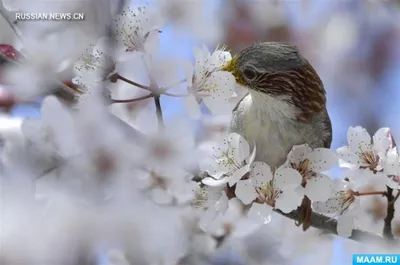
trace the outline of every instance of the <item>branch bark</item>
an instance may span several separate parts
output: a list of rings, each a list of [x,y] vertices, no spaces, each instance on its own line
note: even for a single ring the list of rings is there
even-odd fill
[[[111,99],[111,103],[131,103],[154,97],[154,96],[151,92],[150,94],[136,98],[130,99]]]
[[[311,216],[311,222],[310,226],[320,230],[324,232],[329,233],[334,235],[338,235],[337,230],[337,221],[331,218],[324,215],[313,212]],[[369,242],[377,244],[384,245],[388,243],[387,239],[379,235],[356,229],[354,229],[351,236],[352,237],[347,238],[358,242]],[[295,221],[299,219],[301,213],[297,210],[293,211],[290,213],[285,213],[277,209],[273,210],[279,214]]]
[[[388,203],[387,206],[387,215],[384,221],[383,236],[388,240],[394,240],[394,237],[392,231],[392,226],[391,224],[394,217],[395,209],[394,203],[391,202],[394,200],[393,189],[389,187],[387,187],[387,190],[386,195]]]
[[[158,122],[160,128],[164,128],[165,127],[163,117],[161,105],[160,100],[160,96],[158,95],[156,96],[154,96],[155,105],[156,107],[156,111]]]

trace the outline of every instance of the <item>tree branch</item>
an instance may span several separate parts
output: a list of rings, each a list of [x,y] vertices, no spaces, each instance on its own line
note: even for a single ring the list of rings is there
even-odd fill
[[[160,101],[160,96],[158,95],[156,96],[154,96],[154,100],[156,108],[156,112],[159,126],[160,128],[164,128],[165,127],[163,119],[162,109]]]
[[[111,103],[113,104],[114,103],[131,103],[139,101],[150,98],[154,97],[155,96],[151,93],[149,94],[141,97],[130,99],[111,99]]]
[[[387,215],[384,221],[383,236],[388,240],[393,240],[394,238],[392,231],[392,227],[391,224],[394,217],[395,207],[394,208],[394,203],[390,203],[394,200],[393,189],[389,187],[387,187],[387,191],[386,195],[388,203],[387,206]]]
[[[311,226],[324,232],[330,233],[331,234],[338,235],[337,230],[337,221],[329,217],[313,212],[311,216]],[[385,238],[379,235],[356,229],[353,229],[351,237],[347,238],[359,242],[369,242],[379,244],[386,244],[389,242]],[[277,209],[274,209],[275,212],[279,214],[295,221],[299,220],[300,212],[297,210],[293,211],[290,213],[285,213]]]
[[[116,75],[114,77],[120,80],[130,84],[137,87],[150,91],[151,91],[151,88],[148,86],[142,85],[126,78],[118,74],[114,74]]]

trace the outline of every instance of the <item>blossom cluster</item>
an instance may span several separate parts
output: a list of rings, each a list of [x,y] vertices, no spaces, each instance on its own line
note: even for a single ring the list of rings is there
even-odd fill
[[[378,182],[382,186],[399,191],[399,173],[400,159],[389,129],[384,127],[378,130],[372,138],[364,128],[358,126],[348,128],[348,145],[337,149],[336,152],[325,148],[311,148],[306,144],[294,146],[287,157],[287,161],[280,167],[272,169],[264,162],[254,161],[254,156],[256,145],[252,151],[249,145],[243,137],[235,133],[229,134],[223,142],[213,148],[212,157],[216,158],[210,163],[204,164],[203,168],[209,175],[201,181],[208,187],[220,187],[226,193],[232,193],[246,205],[251,205],[247,213],[248,217],[263,223],[268,223],[271,219],[271,214],[274,208],[288,214],[297,209],[301,204],[303,196],[307,196],[313,203],[314,211],[326,214],[333,214],[338,219],[337,234],[347,237],[351,236],[355,219],[360,213],[358,197],[364,195],[357,190],[370,185],[374,185]],[[340,180],[329,177],[326,172],[336,166],[347,168],[345,176]],[[222,194],[217,203],[219,209],[227,209],[220,204],[227,205],[226,195]],[[385,195],[385,190],[364,194],[367,195]],[[214,212],[218,209],[214,207],[207,210]]]

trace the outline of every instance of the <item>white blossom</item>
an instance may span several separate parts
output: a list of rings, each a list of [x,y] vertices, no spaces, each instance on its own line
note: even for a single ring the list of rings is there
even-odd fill
[[[86,88],[88,87],[88,85],[94,82],[99,82],[107,80],[116,70],[116,64],[112,57],[107,54],[107,38],[102,38],[97,41],[96,45],[91,45],[81,56],[75,64],[74,70],[76,77],[72,81],[74,83]]]
[[[309,197],[311,200],[322,201],[326,200],[330,195],[332,191],[332,180],[326,174],[320,173],[332,168],[338,161],[337,156],[330,149],[320,148],[312,149],[306,144],[302,145],[294,146],[288,155],[285,167],[293,168],[300,172],[302,176],[302,185],[306,185],[303,188],[299,187],[298,191],[303,194]]]
[[[173,203],[182,204],[187,204],[193,201],[195,196],[195,192],[198,188],[199,184],[191,180],[194,177],[191,174],[179,168],[168,168],[170,169],[163,168],[163,171],[151,171],[153,172],[145,171],[138,171],[138,179],[141,183],[141,187],[148,190],[153,201],[160,204],[169,204]]]
[[[293,169],[282,167],[279,168],[273,173],[268,165],[262,162],[254,162],[248,179],[239,181],[236,186],[235,193],[239,199],[241,199],[244,204],[248,204],[257,198],[257,201],[253,203],[248,213],[248,215],[251,219],[261,221],[262,223],[266,223],[270,221],[270,214],[272,213],[272,209],[278,209],[286,213],[296,209],[301,201],[301,197],[295,190],[300,184],[302,180],[300,173]]]
[[[329,214],[334,214],[334,217],[338,217],[337,224],[337,231],[340,236],[346,237],[350,237],[352,233],[354,227],[355,219],[360,213],[360,202],[359,198],[355,195],[353,190],[354,184],[346,181],[337,183],[333,193],[327,201],[317,201],[313,202],[312,206],[315,211],[320,213]]]
[[[246,140],[243,137],[236,133],[231,133],[217,146],[213,147],[214,151],[211,162],[210,160],[202,161],[201,167],[212,177],[203,178],[203,183],[210,186],[218,186],[228,183],[232,186],[246,174],[250,171],[251,164],[254,160],[255,154],[255,146],[250,154],[250,147]]]
[[[36,119],[25,119],[21,127],[22,132],[26,138],[28,140],[37,148],[41,150],[41,151],[50,155],[55,154],[65,157],[71,157],[79,152],[79,146],[78,141],[75,136],[75,127],[72,115],[71,115],[67,109],[58,99],[53,96],[47,96],[42,103],[41,114],[42,116],[40,120]]]
[[[146,6],[147,7],[139,7],[133,11],[130,7],[125,8],[114,22],[114,26],[117,36],[117,44],[121,49],[122,53],[120,55],[119,60],[125,60],[130,58],[128,52],[140,52],[152,54],[158,49],[161,30],[160,29],[164,23],[160,13]]]
[[[184,99],[184,106],[189,116],[196,119],[200,118],[201,115],[199,103],[200,98],[207,107],[214,115],[231,113],[232,109],[229,99],[234,96],[235,80],[234,76],[230,73],[225,71],[220,71],[222,66],[231,59],[230,53],[223,50],[216,49],[211,55],[206,46],[201,47],[203,48],[195,48],[194,52],[195,62],[194,66],[190,63],[185,64],[186,79],[188,87],[189,96]]]
[[[259,229],[261,224],[253,221],[249,219],[244,215],[243,210],[243,206],[238,198],[234,198],[227,202],[226,209],[223,213],[219,213],[212,223],[207,226],[203,226],[201,227],[205,232],[218,237],[226,235],[236,238],[242,238],[251,234],[255,232]]]
[[[384,159],[384,172],[387,178],[387,180],[386,185],[393,189],[400,189],[400,157],[396,147],[389,149]]]
[[[216,198],[214,194],[214,197],[210,197],[211,194],[209,189],[202,191],[206,193],[202,195],[202,196],[206,198],[206,200],[203,204],[205,211],[201,218],[199,222],[199,226],[203,231],[207,231],[219,215],[224,215],[228,208],[229,197],[228,199],[226,192],[223,190],[218,190],[218,194]]]
[[[386,154],[391,145],[390,131],[389,128],[382,128],[377,131],[371,139],[371,137],[365,128],[359,126],[355,127],[350,127],[347,132],[348,146],[344,146],[336,150],[341,161],[341,166],[345,167],[365,169],[370,171],[375,175],[383,170],[382,159]]]
[[[32,100],[36,97],[44,94],[56,88],[66,76],[66,72],[73,63],[79,51],[71,39],[79,39],[80,32],[70,30],[59,34],[50,35],[38,42],[37,39],[27,38],[23,40],[25,57],[19,61],[21,63],[12,64],[5,70],[3,83],[10,85],[12,94],[19,99],[24,100]],[[65,48],[60,50],[59,46],[65,46]]]

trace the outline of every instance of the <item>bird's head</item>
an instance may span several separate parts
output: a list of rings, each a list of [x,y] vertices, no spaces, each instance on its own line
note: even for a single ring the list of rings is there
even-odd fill
[[[326,105],[326,93],[322,82],[315,70],[305,58],[300,53],[297,47],[287,44],[272,42],[264,42],[255,44],[246,48],[240,52],[229,62],[221,69],[230,72],[235,76],[237,83],[245,87],[255,94],[260,95],[267,95],[275,99],[280,100],[296,108],[299,114],[296,118],[301,121],[309,121],[314,115],[324,109]]]

